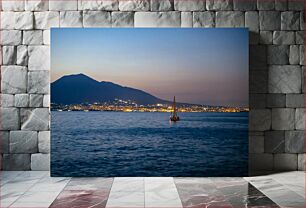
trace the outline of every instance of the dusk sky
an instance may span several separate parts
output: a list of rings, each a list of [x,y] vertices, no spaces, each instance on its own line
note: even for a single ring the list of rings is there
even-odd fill
[[[248,30],[243,28],[239,29],[218,29],[182,28],[170,29],[154,28],[150,29],[138,28],[121,29],[117,28],[73,28],[53,28],[51,32],[51,78],[52,82],[65,75],[83,73],[99,81],[109,81],[124,86],[140,89],[163,99],[172,100],[175,94],[178,102],[201,104],[235,106],[248,106]]]

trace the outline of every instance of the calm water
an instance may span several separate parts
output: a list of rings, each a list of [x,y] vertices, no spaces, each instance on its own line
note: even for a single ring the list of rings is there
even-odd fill
[[[181,121],[174,123],[169,123],[169,113],[131,113],[109,112],[52,112],[52,144],[51,171],[53,176],[240,176],[247,175],[248,147],[248,113],[180,113]]]

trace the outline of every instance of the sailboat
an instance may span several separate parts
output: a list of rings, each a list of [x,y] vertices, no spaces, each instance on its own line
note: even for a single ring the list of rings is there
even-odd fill
[[[177,115],[176,102],[175,97],[174,95],[173,106],[173,112],[170,117],[170,120],[175,122],[180,120],[180,119]]]

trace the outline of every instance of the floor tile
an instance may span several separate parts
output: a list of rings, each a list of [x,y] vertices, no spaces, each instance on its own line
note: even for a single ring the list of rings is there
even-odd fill
[[[38,191],[34,192],[30,191],[28,191],[22,195],[16,202],[29,202],[27,203],[34,202],[53,202],[56,197],[57,197],[60,192],[48,191],[50,192],[42,191]]]
[[[77,208],[89,208],[87,207],[96,208],[103,208],[105,207],[108,196],[108,192],[103,191],[89,190],[64,190],[64,191],[60,193],[60,194],[52,204],[50,208],[70,208],[74,207]]]
[[[232,207],[230,203],[226,200],[224,194],[223,194],[217,189],[215,184],[214,184],[210,178],[200,178],[196,179],[192,178],[174,178],[175,182],[181,201],[182,201],[183,207],[194,207],[198,208],[207,207]]]
[[[176,208],[182,207],[182,204],[178,193],[172,177],[147,177],[144,179],[145,183],[145,207],[178,207]]]
[[[145,207],[149,207],[153,208],[160,207],[171,207],[178,208],[183,207],[180,199],[176,189],[168,189],[166,190],[160,190],[152,192],[145,192]]]
[[[19,175],[23,173],[25,171],[3,171],[1,172],[0,170],[0,177],[1,181],[0,179],[1,186],[10,181],[14,179]]]
[[[283,185],[287,188],[293,191],[298,194],[304,198],[305,198],[305,172],[299,171],[292,171],[294,172],[289,172],[274,174],[268,176],[270,177],[277,182]]]
[[[113,182],[113,178],[99,178],[93,177],[95,178],[72,178],[65,188],[65,190],[106,190],[110,190],[110,189],[112,186]]]
[[[144,192],[144,179],[142,178],[115,178],[111,188],[112,193],[113,192]]]
[[[70,180],[70,178],[63,178],[59,177],[53,178],[49,176],[42,178],[29,189],[28,191],[32,192],[39,191],[53,191],[55,192],[62,191],[66,185],[67,185]]]
[[[268,176],[265,176],[261,177],[250,177],[245,179],[247,180],[260,191],[272,200],[279,205],[283,207],[290,207],[294,208],[303,207],[305,206],[305,201],[304,197],[301,196],[295,192],[289,189],[283,185],[277,182],[270,177]]]
[[[144,206],[144,192],[113,192],[111,191],[109,198],[107,202],[106,208],[143,208]]]
[[[12,204],[9,208],[48,208],[50,206],[50,202],[24,202],[20,201],[22,202],[16,202]]]
[[[175,208],[183,207],[194,208],[241,208],[250,207],[271,208],[286,207],[299,208],[305,206],[305,173],[296,171],[285,173],[281,173],[264,176],[240,178],[240,177],[189,178],[155,177],[133,177],[105,178],[80,178],[50,177],[49,172],[43,171],[39,172],[29,171],[5,171],[1,173],[1,207],[27,208],[25,207],[38,208],[50,207],[53,208],[86,208],[90,207],[97,208],[141,208],[145,207],[150,208],[168,207]]]

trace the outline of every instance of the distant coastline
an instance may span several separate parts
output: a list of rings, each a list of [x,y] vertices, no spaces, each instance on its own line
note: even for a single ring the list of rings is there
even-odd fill
[[[54,111],[93,111],[116,112],[161,112],[168,113],[172,112],[172,104],[161,104],[161,103],[146,105],[138,105],[137,103],[130,101],[126,101],[118,99],[112,102],[98,103],[74,104],[68,105],[64,105],[53,103],[51,103],[51,110]],[[243,107],[237,107],[215,106],[200,105],[192,104],[182,104],[177,107],[179,112],[220,112],[225,113],[248,112],[250,109]]]

